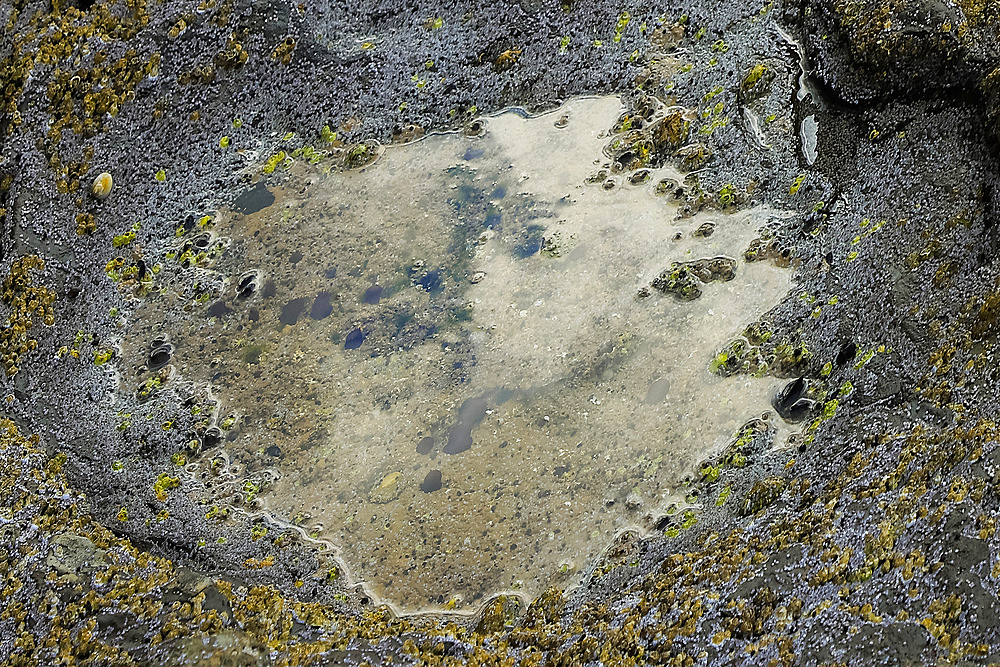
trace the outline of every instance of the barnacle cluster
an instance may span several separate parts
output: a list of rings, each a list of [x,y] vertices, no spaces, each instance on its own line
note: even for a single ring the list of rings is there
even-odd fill
[[[93,157],[93,145],[76,145],[90,141],[102,131],[107,118],[115,116],[123,106],[132,101],[141,82],[159,72],[159,53],[144,55],[134,49],[118,50],[115,44],[133,39],[150,21],[145,0],[122,0],[114,3],[97,3],[85,10],[55,2],[50,13],[40,12],[30,19],[26,28],[15,33],[13,46],[0,62],[0,89],[4,93],[0,109],[0,132],[9,136],[23,123],[19,107],[26,83],[39,67],[46,67],[48,129],[37,144],[54,172],[58,189],[62,194],[80,190],[80,181],[89,171]],[[17,10],[9,18],[10,26],[17,22]],[[72,146],[64,151],[63,144]]]
[[[11,309],[5,324],[0,332],[0,355],[8,378],[18,372],[18,365],[23,355],[37,347],[37,341],[29,335],[36,318],[40,318],[44,324],[50,326],[55,323],[52,305],[56,297],[55,292],[43,286],[33,285],[32,269],[42,270],[45,264],[38,256],[28,255],[12,262],[9,274],[0,287],[0,300]]]

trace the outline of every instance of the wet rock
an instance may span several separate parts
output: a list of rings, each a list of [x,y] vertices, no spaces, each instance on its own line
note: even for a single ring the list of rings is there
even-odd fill
[[[767,63],[759,62],[752,66],[743,79],[740,84],[740,97],[742,102],[747,103],[767,95],[775,78],[775,72]]]
[[[282,307],[279,319],[282,325],[293,326],[297,323],[307,303],[306,297],[298,297],[288,302]]]
[[[310,309],[310,317],[314,320],[322,320],[331,315],[333,311],[333,307],[331,303],[331,293],[327,291],[320,291],[317,295]]]
[[[366,289],[362,297],[362,303],[369,305],[374,305],[378,304],[382,296],[383,290],[382,286],[374,284]]]
[[[737,510],[741,516],[747,516],[755,514],[768,506],[778,499],[785,489],[786,481],[779,477],[771,477],[755,482]]]
[[[857,345],[852,341],[842,346],[838,352],[835,362],[838,367],[843,366],[854,359],[857,354]]]
[[[679,149],[677,153],[681,159],[681,163],[684,169],[691,171],[702,169],[707,165],[712,156],[712,151],[704,144],[700,142],[696,142],[684,146]]]
[[[361,328],[354,328],[346,337],[344,343],[344,348],[348,350],[358,349],[361,346],[365,339],[365,335]]]
[[[670,155],[687,141],[690,125],[688,114],[684,111],[673,111],[652,125],[649,130],[654,150],[664,159]]]
[[[424,128],[415,124],[407,124],[405,125],[399,125],[394,128],[392,134],[392,142],[398,144],[411,142],[419,139],[424,136]]]
[[[416,446],[416,450],[418,454],[424,455],[428,455],[432,450],[434,446],[434,437],[428,436],[421,439]]]
[[[187,567],[178,567],[176,570],[177,574],[175,584],[177,589],[189,597],[193,597],[213,585],[213,581],[206,576],[198,572]]]
[[[680,45],[684,38],[685,34],[685,27],[679,23],[672,23],[668,24],[664,23],[653,30],[650,37],[650,43],[655,47],[663,51],[670,51],[675,49]]]
[[[204,449],[210,449],[221,445],[224,436],[222,431],[219,427],[212,426],[212,427],[207,428],[202,438]]]
[[[428,472],[420,486],[420,490],[425,493],[432,493],[441,489],[442,487],[442,474],[440,470],[432,470]]]
[[[674,179],[668,178],[664,178],[657,182],[655,190],[655,194],[659,196],[665,196],[674,193],[679,188],[679,184]]]
[[[639,169],[632,174],[629,178],[629,183],[633,185],[640,185],[645,183],[651,179],[651,171],[647,169]]]
[[[951,5],[933,0],[910,0],[894,3],[865,0],[857,2],[820,1],[810,3],[809,11],[803,14],[803,33],[808,36],[805,43],[807,55],[815,64],[816,75],[830,92],[845,103],[868,106],[878,100],[924,97],[932,94],[973,89],[982,85],[998,61],[998,46],[994,34],[997,19],[984,10],[982,5]]]
[[[89,575],[107,567],[111,562],[106,551],[98,547],[91,541],[85,537],[71,533],[64,533],[53,539],[51,543],[51,550],[46,559],[47,566],[61,574],[76,578]]]
[[[710,236],[714,233],[716,225],[710,222],[706,222],[699,226],[692,234],[695,238],[706,238]]]
[[[155,649],[147,664],[151,667],[173,667],[177,665],[184,665],[194,667],[253,667],[273,665],[269,648],[241,631],[233,629],[224,629],[207,636],[182,637],[165,642]]]

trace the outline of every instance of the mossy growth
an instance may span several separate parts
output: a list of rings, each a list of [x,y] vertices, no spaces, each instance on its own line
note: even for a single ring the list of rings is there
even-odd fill
[[[717,281],[725,282],[731,280],[735,277],[736,264],[734,260],[725,257],[709,258],[685,262],[674,262],[669,269],[663,272],[651,282],[651,287],[665,294],[671,294],[684,301],[696,299],[703,294],[699,285]]]
[[[774,361],[773,354],[764,346],[773,335],[765,323],[756,323],[747,327],[742,334],[717,353],[710,363],[710,371],[715,374],[723,376],[730,376],[741,373],[759,376],[767,372],[770,368]]]
[[[741,95],[744,100],[752,100],[766,95],[775,76],[774,71],[764,63],[758,62],[752,66],[743,79],[740,86],[740,91]]]
[[[369,165],[376,160],[379,154],[378,146],[374,144],[363,143],[359,143],[346,150],[343,156],[344,164],[347,168],[353,169]]]
[[[513,626],[522,609],[522,603],[519,597],[511,595],[500,595],[486,604],[476,627],[476,631],[482,634],[488,634],[495,633]]]
[[[153,489],[156,499],[162,502],[168,500],[169,491],[180,486],[180,482],[179,478],[170,476],[166,473],[161,473],[154,482]]]
[[[738,512],[741,516],[748,516],[757,513],[773,503],[784,492],[786,485],[786,479],[779,477],[769,477],[765,479],[755,482],[740,505]]]
[[[130,244],[136,240],[136,231],[130,229],[129,231],[115,236],[112,240],[112,246],[117,249]]]
[[[983,301],[975,319],[972,324],[971,331],[973,338],[978,339],[984,338],[988,335],[995,336],[1000,329],[1000,292],[995,291],[988,294]]]
[[[277,167],[285,165],[287,154],[282,150],[269,157],[262,169],[263,173],[268,174],[273,173]]]
[[[723,209],[734,207],[738,202],[738,194],[733,184],[729,183],[720,188],[718,195],[718,202]]]

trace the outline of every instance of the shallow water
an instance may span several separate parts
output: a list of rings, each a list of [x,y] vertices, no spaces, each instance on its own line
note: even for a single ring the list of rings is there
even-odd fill
[[[213,467],[211,448],[187,470],[204,484],[209,502],[221,503],[253,482],[253,503],[337,546],[352,575],[380,598],[404,610],[471,609],[498,591],[513,590],[532,597],[549,584],[571,586],[623,528],[650,526],[670,503],[681,502],[680,482],[703,459],[722,448],[742,423],[767,411],[775,380],[714,376],[707,370],[715,352],[788,293],[792,274],[767,263],[742,262],[742,252],[773,211],[715,212],[679,219],[677,203],[654,192],[659,178],[684,176],[666,168],[638,187],[619,177],[611,190],[586,180],[608,159],[601,153],[622,105],[614,98],[572,100],[554,114],[531,118],[512,112],[487,119],[484,136],[438,135],[410,145],[388,147],[377,163],[362,170],[338,173],[295,164],[270,199],[258,190],[236,210],[218,215],[211,239],[225,249],[212,267],[186,269],[186,280],[213,287],[210,300],[199,302],[181,282],[146,299],[130,324],[123,356],[140,371],[154,336],[168,334],[175,382],[192,382],[222,403],[215,424],[227,465]],[[685,302],[666,294],[636,295],[672,263],[721,256],[739,259],[734,280],[704,284],[699,299]],[[708,221],[716,227],[707,239],[691,233]]]

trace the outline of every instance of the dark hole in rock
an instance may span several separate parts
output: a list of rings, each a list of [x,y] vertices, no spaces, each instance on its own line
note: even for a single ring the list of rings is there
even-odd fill
[[[440,470],[431,470],[420,485],[420,490],[425,493],[431,493],[440,490],[442,487],[442,474]]]
[[[317,294],[310,311],[311,318],[315,320],[322,320],[329,316],[333,311],[333,307],[330,301],[331,297],[331,293],[326,291],[322,291]]]
[[[302,313],[306,305],[307,299],[303,297],[299,297],[290,301],[282,307],[281,313],[279,319],[282,325],[295,325]]]
[[[273,204],[275,200],[275,196],[266,187],[262,182],[258,182],[254,187],[243,193],[235,199],[232,205],[233,209],[244,214],[253,214]]]
[[[193,241],[193,246],[198,249],[203,250],[209,246],[211,242],[211,236],[207,234],[203,234],[196,237]]]
[[[164,334],[162,334],[157,336],[151,341],[150,346],[151,351],[161,347],[167,343],[168,337]]]
[[[222,430],[215,426],[207,428],[202,439],[204,448],[208,449],[216,447],[221,444],[223,437]]]
[[[137,279],[141,281],[147,274],[147,269],[146,264],[141,258],[136,262],[137,272]]]
[[[233,311],[226,305],[225,300],[220,300],[213,303],[208,310],[208,316],[220,318]]]
[[[344,348],[350,350],[359,348],[364,341],[365,335],[360,328],[355,328],[345,337]]]
[[[805,398],[808,386],[804,378],[801,377],[789,383],[779,391],[775,397],[773,405],[780,416],[787,421],[801,421],[813,406],[813,401]]]
[[[434,444],[434,437],[428,436],[421,439],[416,446],[416,450],[418,454],[425,455],[429,454],[433,448]]]
[[[842,346],[836,358],[835,362],[837,366],[842,366],[854,359],[857,353],[857,347],[854,342],[850,342]]]
[[[244,276],[241,280],[238,286],[237,291],[238,296],[242,298],[248,298],[257,288],[257,276],[255,273],[251,273]]]
[[[379,303],[383,290],[381,286],[375,284],[367,288],[362,297],[362,302],[369,305],[374,305]]]
[[[265,450],[268,456],[277,457],[281,456],[281,449],[276,445],[271,445]]]
[[[155,349],[150,355],[147,363],[149,370],[157,370],[169,363],[172,352],[172,346],[166,345]]]

